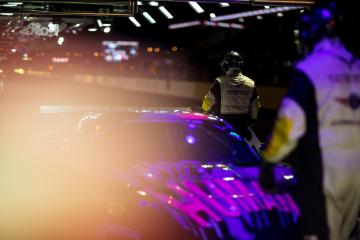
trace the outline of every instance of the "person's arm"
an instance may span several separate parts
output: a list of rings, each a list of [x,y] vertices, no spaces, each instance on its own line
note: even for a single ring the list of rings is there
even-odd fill
[[[204,97],[203,99],[202,106],[202,110],[207,113],[215,114],[216,115],[220,114],[221,97],[221,93],[220,84],[219,80],[216,80],[210,89]]]
[[[306,133],[306,117],[305,110],[307,108],[309,97],[313,89],[312,84],[305,74],[299,71],[294,74],[292,83],[288,90],[287,95],[283,98],[272,133],[266,144],[262,154],[265,161],[271,163],[276,163],[282,160],[295,149],[299,140]]]
[[[249,106],[251,121],[252,123],[256,120],[258,116],[258,112],[261,106],[260,99],[256,89],[256,87],[254,87],[253,93],[251,98],[250,101],[250,108]]]

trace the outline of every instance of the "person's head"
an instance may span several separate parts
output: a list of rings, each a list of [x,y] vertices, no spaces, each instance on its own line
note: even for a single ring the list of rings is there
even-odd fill
[[[356,53],[359,49],[358,35],[360,30],[358,14],[354,12],[354,6],[349,5],[346,1],[333,1],[319,2],[301,16],[299,22],[299,53],[302,55],[306,55],[310,52],[316,44],[325,38],[330,38],[339,37],[344,44],[351,52]]]
[[[234,51],[231,51],[226,54],[225,55],[222,61],[221,66],[224,73],[228,72],[231,69],[241,72],[244,64],[244,62],[243,58],[238,52]]]

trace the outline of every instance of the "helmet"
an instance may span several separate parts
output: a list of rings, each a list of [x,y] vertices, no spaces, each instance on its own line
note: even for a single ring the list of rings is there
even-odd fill
[[[243,58],[239,53],[234,51],[230,51],[225,55],[223,60],[221,64],[222,69],[224,72],[225,73],[231,68],[237,68],[241,71],[243,67],[244,63]]]
[[[301,16],[298,27],[299,27],[299,41],[298,50],[301,55],[305,55],[309,53],[318,42],[325,38],[329,38],[338,36],[349,50],[354,53],[359,51],[359,28],[360,30],[359,21],[359,14],[355,13],[354,7],[344,1],[339,0],[337,1],[331,1],[317,4],[312,8]]]
[[[335,37],[337,33],[336,30],[337,24],[336,4],[332,2],[326,4],[318,5],[306,12],[300,17],[299,26],[299,41],[298,50],[301,55],[307,55],[313,48],[316,44],[324,38],[329,37]]]

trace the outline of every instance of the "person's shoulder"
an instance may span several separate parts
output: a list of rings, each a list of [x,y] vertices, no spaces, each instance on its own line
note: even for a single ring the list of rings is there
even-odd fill
[[[220,76],[216,78],[214,82],[214,84],[220,84],[223,80],[223,76]]]
[[[245,83],[246,85],[251,87],[255,87],[255,81],[253,80],[249,77],[243,74],[242,75],[242,79]]]

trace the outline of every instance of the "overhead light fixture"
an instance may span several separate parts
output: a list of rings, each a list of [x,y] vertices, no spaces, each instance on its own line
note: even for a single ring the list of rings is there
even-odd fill
[[[231,5],[228,3],[220,3],[218,4],[222,7],[227,7]]]
[[[155,24],[157,22],[153,19],[155,18],[152,18],[148,12],[143,12],[142,14],[151,24]]]
[[[103,33],[108,33],[112,30],[111,29],[110,27],[105,27],[103,31],[105,32]]]
[[[163,6],[160,6],[159,9],[164,16],[168,19],[172,19],[174,18],[172,14]]]
[[[214,13],[210,13],[210,18],[215,18],[216,16],[216,14]]]
[[[256,17],[258,20],[262,20],[264,18],[260,15],[259,15]]]
[[[79,23],[78,23],[73,26],[77,28],[80,27],[81,24]]]
[[[15,14],[11,13],[7,13],[3,12],[4,13],[0,13],[0,15],[7,16],[13,16]]]
[[[111,23],[103,23],[103,25],[102,23],[103,27],[111,27]]]
[[[97,30],[97,28],[88,28],[88,31],[91,32],[96,32]]]
[[[137,5],[139,6],[144,4],[140,1],[137,1]]]
[[[97,19],[98,26],[101,27],[103,26],[101,19]]]
[[[281,12],[296,10],[302,9],[304,7],[292,6],[286,6],[282,7],[276,7],[268,9],[264,9],[249,11],[231,14],[226,15],[218,16],[210,20],[215,21],[225,21],[229,20],[256,16],[270,14],[277,13],[277,15],[282,14]]]
[[[277,15],[279,17],[283,17],[283,13],[282,12],[278,12]]]
[[[170,29],[177,29],[190,27],[194,26],[198,26],[201,25],[201,21],[200,20],[196,20],[196,21],[185,22],[181,23],[171,24],[167,27]]]
[[[150,1],[149,4],[151,6],[157,6],[160,4],[158,2],[154,1]]]
[[[265,9],[269,9],[271,7],[269,6],[264,6]]]
[[[129,17],[129,20],[137,27],[141,27],[141,24],[133,17]]]
[[[244,29],[244,26],[241,24],[230,23],[222,22],[204,21],[196,20],[198,21],[193,21],[180,23],[172,24],[171,23],[168,27],[168,29],[174,30],[173,29],[187,28],[197,26],[204,26],[219,27],[223,28],[240,29]]]
[[[6,4],[11,5],[15,5],[15,6],[19,5],[23,5],[23,3],[21,2],[9,2]],[[4,3],[3,7],[5,5]]]
[[[191,1],[189,2],[188,2],[193,9],[198,13],[203,13],[204,11],[204,10],[197,2]]]

